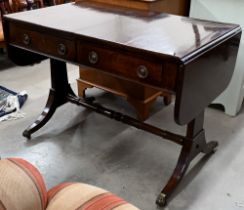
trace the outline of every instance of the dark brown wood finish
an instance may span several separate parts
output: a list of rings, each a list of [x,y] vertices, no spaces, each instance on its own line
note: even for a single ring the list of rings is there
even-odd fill
[[[78,48],[78,62],[86,66],[92,67],[98,69],[100,69],[108,73],[115,74],[119,76],[129,78],[133,80],[146,82],[153,85],[155,83],[160,85],[162,82],[163,67],[162,63],[158,60],[159,61],[151,61],[150,59],[140,58],[142,57],[133,56],[133,54],[125,54],[119,51],[111,51],[110,48],[99,47],[95,44],[84,42],[80,42]],[[145,66],[148,70],[148,77],[144,79],[139,77],[138,77],[137,73],[140,66]],[[97,56],[97,61],[93,63],[90,62],[89,57],[92,52],[96,52]]]
[[[9,56],[12,60],[21,65],[33,64],[47,57],[51,58],[51,70],[52,86],[47,104],[41,116],[37,121],[24,131],[24,136],[30,138],[31,134],[40,128],[47,122],[58,107],[67,102],[71,102],[86,107],[106,116],[170,140],[182,146],[181,153],[176,168],[168,182],[160,194],[157,200],[158,205],[164,206],[168,199],[184,175],[192,159],[201,152],[210,154],[218,144],[214,142],[206,143],[205,134],[203,127],[204,109],[219,93],[225,89],[232,75],[241,33],[240,27],[236,25],[216,23],[162,14],[145,14],[120,10],[116,12],[92,7],[87,2],[83,5],[70,4],[6,16],[4,20],[5,35],[7,42]],[[151,86],[157,89],[167,91],[176,95],[175,120],[178,124],[187,125],[187,131],[185,136],[174,134],[155,127],[104,107],[91,100],[78,98],[73,92],[68,82],[65,62],[71,62],[91,68],[96,68],[96,70],[134,83]],[[33,55],[29,61],[23,57],[26,53]],[[138,76],[137,70],[142,66],[146,67],[147,71],[142,70]],[[38,41],[45,44],[44,48]]]
[[[35,8],[39,8],[43,7],[42,0],[12,0],[14,1],[6,0],[0,0],[0,48],[5,48],[5,42],[3,34],[2,23],[2,16],[6,14],[12,13],[20,11],[33,9]]]
[[[85,67],[81,65],[79,79],[77,80],[78,92],[79,97],[85,97],[86,89],[95,87],[120,96],[124,97],[130,105],[134,107],[137,114],[138,119],[143,121],[147,119],[150,115],[150,109],[154,102],[156,101],[157,97],[162,96],[164,101],[164,105],[169,105],[172,100],[172,95],[168,92],[132,82],[128,82],[128,81],[121,78],[115,77],[110,74],[102,73],[98,69],[98,71],[91,71]],[[148,1],[140,0],[89,0],[89,3],[102,4],[102,6],[111,7],[127,8],[130,10],[132,9],[140,11],[153,12],[157,11],[166,12],[173,14],[182,15],[187,15],[188,5],[188,0],[152,0]],[[120,68],[124,69],[126,63],[129,67],[131,62],[135,63],[133,57],[128,57],[123,59],[123,54],[118,56],[105,51],[106,52],[101,54],[105,57],[111,57],[110,61],[113,60],[117,61],[122,59],[124,60],[128,60],[128,62],[119,62],[125,65]],[[100,58],[96,64],[96,69],[103,64],[108,60]],[[137,74],[138,68],[138,63],[136,67],[130,67],[130,69],[134,69],[134,72],[130,72],[138,78]],[[156,76],[156,73],[152,74],[152,68],[149,69],[150,72],[149,77]],[[84,52],[87,59],[89,51]],[[83,0],[76,0],[76,3],[83,2]],[[83,48],[79,51],[83,52]],[[99,65],[98,62],[102,62]],[[110,68],[112,66],[109,64]]]
[[[225,44],[217,45],[216,48],[210,50],[203,54],[197,54],[198,58],[193,60],[188,61],[187,65],[182,66],[182,68],[179,72],[180,81],[178,84],[178,91],[177,89],[178,96],[176,102],[175,115],[175,119],[177,123],[183,125],[187,123],[191,120],[192,115],[197,115],[206,107],[226,88],[229,83],[232,76],[233,71],[232,67],[236,65],[235,64],[237,53],[235,46],[238,45],[240,38],[240,34],[230,39],[225,41]],[[196,80],[196,78],[201,78],[200,80]]]
[[[95,69],[85,68],[82,66],[80,69],[80,78],[77,80],[78,84],[78,95],[81,97],[86,97],[86,89],[95,87],[117,95],[125,98],[135,109],[136,115],[137,113],[137,118],[141,120],[141,121],[145,121],[150,115],[150,109],[152,105],[155,101],[157,97],[162,96],[164,101],[164,105],[170,105],[172,96],[169,92],[163,92],[154,88],[148,86],[122,79]]]
[[[162,12],[179,15],[184,15],[184,16],[188,15],[189,11],[189,6],[190,0],[88,0],[98,3],[107,4],[107,6],[110,6],[115,7],[113,6],[123,7],[128,9],[132,9],[148,11],[153,11]],[[76,3],[84,1],[82,0],[76,0]]]

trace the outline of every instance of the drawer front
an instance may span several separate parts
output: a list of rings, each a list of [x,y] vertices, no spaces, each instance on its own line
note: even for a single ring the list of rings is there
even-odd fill
[[[47,35],[46,34],[17,27],[13,24],[11,24],[9,28],[10,28],[9,35],[9,39],[10,43],[19,46],[29,49],[56,57],[64,59],[74,60],[75,58],[75,44],[73,41],[61,38],[55,36]]]
[[[140,57],[133,56],[116,51],[112,51],[107,48],[98,47],[92,44],[83,43],[79,43],[78,50],[78,62],[83,65],[102,70],[106,72],[110,73],[116,76],[120,76],[125,78],[130,79],[149,84],[158,86],[162,82],[162,77],[163,65],[158,62],[154,62]]]

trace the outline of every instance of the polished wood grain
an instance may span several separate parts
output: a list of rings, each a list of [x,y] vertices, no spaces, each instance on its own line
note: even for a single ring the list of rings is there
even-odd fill
[[[149,116],[151,106],[158,96],[164,97],[164,101],[165,105],[169,105],[172,100],[172,95],[166,92],[161,90],[157,90],[150,87],[140,85],[129,85],[130,91],[125,90],[123,87],[127,85],[127,81],[120,78],[115,78],[108,74],[103,74],[102,76],[95,71],[87,71],[84,67],[80,67],[80,77],[77,81],[78,91],[79,96],[84,97],[86,89],[96,87],[120,96],[122,96],[133,106],[134,106],[137,113],[139,119],[146,120]],[[152,0],[148,1],[138,0],[90,0],[90,2],[101,3],[111,7],[116,6],[124,7],[130,9],[143,10],[149,12],[154,11],[158,11],[167,12],[179,15],[185,15],[188,13],[189,1],[187,0]],[[141,92],[148,92],[143,98],[139,97]],[[125,68],[121,67],[124,72],[128,74]],[[77,0],[76,3],[82,2],[84,0]],[[95,67],[99,69],[99,65]],[[157,77],[162,75],[154,75]],[[108,56],[112,59],[113,60],[112,56]],[[128,59],[132,61],[132,58]],[[149,75],[152,75],[151,71]],[[122,84],[124,85],[117,85]]]
[[[91,5],[87,1],[83,4],[69,4],[16,14],[8,15],[4,18],[4,34],[6,39],[9,58],[19,65],[28,65],[36,63],[46,58],[51,58],[51,88],[46,107],[40,117],[29,127],[24,132],[24,136],[30,138],[32,134],[46,124],[57,108],[65,103],[69,102],[83,106],[105,116],[151,133],[178,144],[182,147],[176,167],[171,177],[159,195],[156,202],[161,206],[165,206],[170,197],[186,172],[193,159],[200,153],[211,154],[217,146],[217,142],[211,142],[207,143],[203,126],[204,122],[204,110],[227,86],[233,73],[242,31],[238,25],[210,22],[166,14],[134,12],[121,9],[115,11],[110,8]],[[66,61],[80,65],[84,65],[87,69],[99,71],[103,74],[109,74],[117,78],[122,78],[129,82],[162,90],[175,95],[174,119],[178,124],[187,126],[185,135],[174,134],[105,107],[88,98],[83,99],[76,96],[70,87],[67,76]],[[38,44],[35,37],[49,44],[44,47]],[[138,73],[138,66],[143,67]]]
[[[163,12],[173,14],[186,16],[189,12],[189,7],[190,1],[188,0],[89,0],[91,1],[106,4],[112,6],[117,6],[126,8],[131,9],[143,10],[148,11],[152,11]],[[76,0],[77,3],[84,1],[82,0]]]
[[[42,0],[12,0],[14,1],[8,0],[0,0],[0,48],[5,48],[5,43],[3,31],[2,24],[2,19],[3,15],[21,11],[26,10],[34,9],[35,8],[39,8],[43,7],[43,5]]]
[[[135,111],[139,120],[143,121],[147,119],[150,115],[150,109],[156,99],[160,96],[164,97],[164,104],[168,106],[171,102],[171,94],[167,92],[163,92],[153,88],[137,83],[116,77],[110,74],[105,73],[98,70],[81,67],[80,70],[80,76],[78,80],[78,95],[81,97],[86,97],[85,91],[87,88],[91,88],[95,87],[125,98],[133,108],[134,106]]]
[[[78,44],[78,62],[86,66],[101,70],[109,74],[116,74],[117,77],[126,78],[133,81],[133,82],[137,82],[142,84],[146,84],[157,87],[161,89],[164,89],[173,93],[176,91],[176,82],[175,80],[177,72],[177,64],[172,64],[168,62],[163,62],[159,59],[153,59],[149,57],[136,55],[131,53],[125,53],[120,50],[116,50],[111,51],[111,48],[107,47],[101,46],[92,42],[83,42]],[[138,71],[142,66],[146,67],[148,72],[148,77],[142,78],[138,75]],[[96,52],[98,57],[98,61],[94,64],[89,61],[89,54],[92,52]]]
[[[45,53],[65,59],[69,59],[74,60],[76,56],[75,48],[75,44],[73,41],[66,39],[60,38],[56,36],[45,35],[45,34],[34,31],[30,29],[24,29],[13,24],[9,31],[9,34],[11,37],[12,42],[17,45],[27,48],[36,50],[41,51]],[[60,50],[63,45],[65,48],[63,52]]]
[[[132,57],[132,53],[127,55],[119,51],[113,52],[108,49],[110,48],[100,47],[92,43],[80,42],[78,48],[78,62],[86,66],[90,66],[95,68],[100,69],[109,73],[114,73],[118,75],[118,76],[130,78],[133,80],[141,81],[151,84],[157,83],[160,84],[162,83],[163,65],[159,61],[155,61],[141,57],[137,56]],[[141,66],[145,66],[148,70],[148,76],[142,80],[137,74],[138,70]],[[89,53],[96,52],[98,57],[98,61],[94,64],[89,61]]]
[[[175,118],[177,123],[181,124],[185,124],[192,120],[196,114],[200,113],[213,98],[216,97],[216,93],[210,90],[209,97],[201,96],[201,89],[187,89],[187,93],[197,99],[185,106],[179,105],[182,102],[181,97],[177,97],[183,94],[183,84],[176,90],[174,86],[175,83],[182,84],[174,78],[182,79],[183,75],[180,77],[173,76],[183,71],[175,70],[180,66],[184,67],[209,50],[213,45],[218,45],[226,39],[239,31],[238,25],[215,23],[165,14],[145,14],[134,12],[128,14],[128,10],[116,12],[107,8],[89,8],[89,2],[85,2],[84,5],[68,4],[39,10],[35,12],[31,11],[24,13],[13,14],[9,20],[10,25],[19,20],[23,23],[28,30],[33,30],[37,33],[44,34],[43,37],[53,37],[51,42],[57,40],[54,45],[47,45],[45,53],[51,56],[61,58],[65,60],[65,56],[61,56],[57,55],[57,49],[60,44],[64,44],[66,48],[70,47],[62,40],[69,40],[79,49],[79,44],[75,42],[81,38],[85,42],[89,42],[91,46],[99,46],[102,50],[102,63],[99,64],[102,71],[108,72],[112,69],[122,77],[143,84],[151,85],[157,88],[170,91],[176,94],[176,102]],[[124,63],[126,55],[135,57],[138,62],[133,63],[135,69],[140,64],[139,60],[151,61],[149,68],[151,74],[147,79],[138,79],[135,74],[136,69],[129,71],[123,71],[121,67],[116,68],[113,62],[105,64],[105,57],[104,53],[108,56],[114,56],[113,53],[109,53],[104,49],[108,49],[112,52],[116,52],[116,57],[121,58]],[[88,65],[87,59],[80,60],[80,54],[71,60],[73,62]],[[33,49],[31,45],[24,48],[40,52],[40,49]],[[223,89],[228,81],[221,83],[219,90]],[[225,52],[218,52],[221,54],[227,54],[230,47],[225,47]],[[215,62],[223,62],[222,56],[218,56],[218,58]],[[214,65],[207,69],[212,72],[216,69]],[[31,29],[24,24],[24,21],[31,25]],[[73,16],[81,21],[72,21]],[[203,68],[197,68],[196,72],[200,71],[204,71]],[[10,36],[11,41],[15,44],[14,37]],[[158,68],[160,62],[164,68]],[[161,75],[164,79],[156,78]],[[87,22],[88,17],[93,17]],[[48,16],[58,17],[54,19]],[[23,32],[19,32],[22,37]],[[187,116],[182,113],[188,113]],[[180,29],[181,33],[177,33]],[[115,65],[123,65],[119,63]],[[198,103],[203,101],[205,103]]]
[[[225,39],[224,34],[228,37],[228,33],[232,34],[235,29],[238,31],[240,27],[230,24],[213,23],[207,21],[191,19],[167,14],[161,14],[155,13],[151,14],[145,13],[144,14],[135,12],[129,14],[127,9],[120,11],[119,15],[117,11],[109,10],[106,7],[98,9],[94,8],[89,8],[89,2],[77,5],[73,3],[61,5],[55,7],[51,7],[34,11],[30,11],[8,15],[5,17],[11,22],[15,20],[20,21],[24,23],[33,24],[34,30],[44,32],[44,28],[50,29],[49,33],[59,32],[56,36],[69,36],[69,37],[80,36],[95,42],[98,41],[104,45],[111,46],[113,44],[114,48],[121,49],[125,52],[128,51],[139,52],[140,55],[149,55],[152,57],[165,58],[173,60],[177,62],[185,62],[196,56],[199,51],[204,51],[215,39],[217,43]],[[198,28],[199,36],[193,27]],[[73,21],[74,18],[80,21]]]

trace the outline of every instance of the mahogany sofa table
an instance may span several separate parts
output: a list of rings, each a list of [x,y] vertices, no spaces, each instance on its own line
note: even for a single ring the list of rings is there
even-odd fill
[[[83,67],[80,67],[80,72],[79,79],[77,79],[78,93],[79,97],[85,97],[86,91],[87,89],[95,87],[122,97],[133,107],[138,117],[141,121],[145,121],[150,115],[150,110],[157,97],[162,96],[165,105],[169,105],[172,100],[172,95],[165,91],[153,88],[146,85],[138,84],[104,73],[100,71],[91,71]],[[154,11],[186,16],[188,14],[189,6],[189,0],[123,0],[88,0],[90,1],[102,4],[104,4],[104,7],[119,7],[137,10],[147,12]],[[77,3],[83,0],[76,0]]]
[[[51,68],[51,81],[52,85],[47,103],[40,117],[28,128],[24,131],[23,135],[28,138],[51,118],[57,108],[67,102],[81,105],[106,116],[154,134],[174,142],[182,146],[181,151],[177,165],[170,179],[157,198],[157,205],[166,206],[166,202],[184,175],[191,161],[201,152],[207,154],[211,153],[217,146],[216,142],[207,143],[203,126],[205,108],[225,89],[229,82],[233,72],[241,35],[241,30],[238,25],[210,22],[166,14],[150,13],[138,13],[130,11],[104,9],[101,5],[92,5],[85,1],[78,5],[73,3],[20,13],[7,15],[4,19],[4,30],[10,59],[19,65],[30,65],[39,62],[44,59],[50,58]],[[175,95],[174,120],[180,125],[187,125],[186,135],[184,136],[169,132],[137,120],[131,117],[106,108],[96,102],[77,97],[72,90],[68,82],[66,67],[66,61],[94,69],[137,83],[151,86]]]

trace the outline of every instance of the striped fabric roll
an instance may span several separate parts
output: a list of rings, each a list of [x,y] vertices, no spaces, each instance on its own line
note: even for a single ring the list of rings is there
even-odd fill
[[[32,165],[26,161],[18,158],[10,158],[6,159],[0,160],[0,210],[45,210],[47,203],[47,193],[46,189],[45,184],[41,175],[37,169]]]
[[[140,210],[133,206],[122,199],[105,190],[90,185],[79,183],[65,183],[57,186],[51,189],[48,193],[48,203],[47,210]]]

